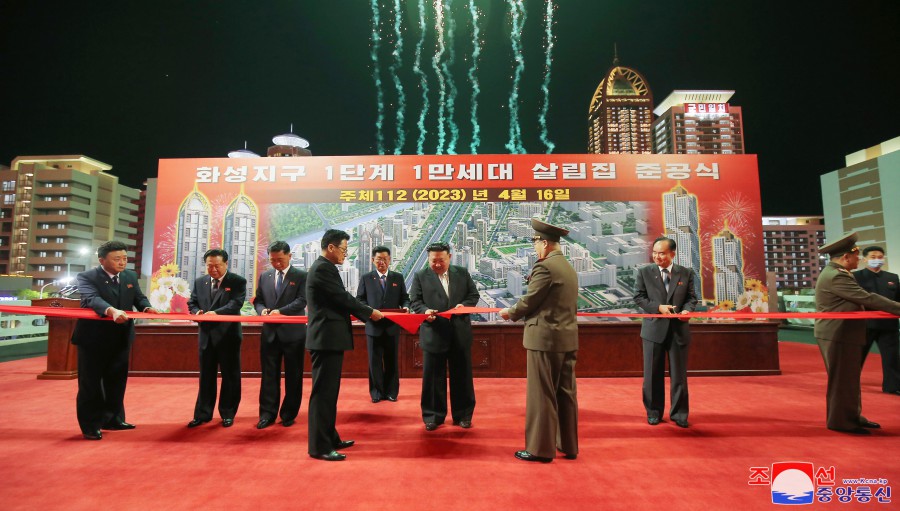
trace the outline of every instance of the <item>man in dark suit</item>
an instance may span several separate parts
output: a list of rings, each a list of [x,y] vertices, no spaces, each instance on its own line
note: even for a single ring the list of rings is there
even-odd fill
[[[826,405],[826,425],[828,429],[858,435],[868,435],[871,429],[877,429],[881,426],[861,415],[861,373],[866,347],[866,322],[861,320],[829,319],[815,319],[814,334],[824,360],[827,376]],[[880,310],[900,316],[900,303],[866,291],[857,282],[850,270],[857,268],[859,261],[859,250],[855,243],[859,236],[854,232],[820,248],[819,253],[830,255],[830,261],[821,272],[816,282],[815,295],[817,312],[847,312],[869,310]]]
[[[578,344],[577,307],[579,290],[577,274],[560,249],[559,240],[570,232],[533,218],[531,222],[536,235],[532,238],[538,259],[529,276],[527,293],[512,307],[500,311],[501,318],[515,320],[524,319],[523,345],[527,351],[526,434],[526,449],[515,453],[516,458],[526,461],[550,463],[558,450],[568,459],[576,459],[578,451],[577,420],[578,411],[575,369]]]
[[[134,321],[128,318],[127,313],[135,308],[140,311],[156,313],[146,296],[142,293],[135,272],[126,269],[127,259],[127,247],[123,242],[109,241],[98,248],[99,267],[77,274],[77,279],[82,307],[93,309],[100,318],[109,317],[114,321],[78,319],[70,342],[77,346],[78,360],[78,391],[76,401],[77,418],[84,438],[91,440],[102,440],[101,429],[116,430],[134,429],[135,425],[125,422],[124,397],[127,381],[130,350],[135,336]]]
[[[670,238],[660,237],[655,240],[652,249],[653,264],[644,266],[637,272],[634,301],[645,313],[672,315],[672,319],[664,318],[643,318],[641,332],[643,352],[643,401],[649,425],[658,425],[663,415],[665,402],[664,389],[665,360],[668,354],[670,377],[670,395],[671,405],[669,416],[679,427],[688,428],[689,403],[686,365],[690,340],[689,320],[676,317],[694,311],[698,300],[694,290],[694,270],[672,263],[676,253],[676,242]]]
[[[399,389],[399,325],[387,319],[377,321],[367,320],[366,327],[369,369],[369,391],[373,404],[385,399],[393,402],[397,400]],[[357,299],[373,308],[388,309],[408,308],[410,302],[403,275],[389,270],[391,259],[390,248],[378,246],[372,249],[372,261],[377,269],[361,276],[357,290]]]
[[[193,428],[211,420],[217,396],[216,388],[217,372],[221,371],[222,378],[218,409],[224,427],[232,427],[241,397],[240,349],[242,340],[241,324],[237,322],[199,322],[199,389],[193,418],[186,426]],[[222,249],[210,249],[204,255],[207,275],[196,279],[188,303],[190,314],[201,315],[239,315],[246,297],[246,279],[227,270],[228,253]]]
[[[259,418],[257,429],[263,429],[272,424],[277,416],[281,417],[282,425],[286,427],[293,425],[301,407],[306,325],[297,323],[263,323],[260,342],[261,376]],[[306,306],[306,272],[291,266],[290,246],[285,241],[276,241],[269,246],[270,262],[273,268],[260,275],[254,302],[255,309],[260,316],[303,316]],[[279,413],[282,359],[284,363],[285,396]]]
[[[350,313],[361,319],[381,320],[384,316],[381,312],[361,303],[346,290],[337,267],[345,261],[349,237],[345,231],[331,229],[325,232],[321,242],[322,254],[310,267],[307,278],[308,322],[307,342],[306,346],[310,353],[312,365],[312,388],[308,410],[308,453],[312,458],[330,461],[340,461],[346,459],[346,455],[336,452],[354,444],[353,440],[342,441],[336,429],[337,403],[340,387],[344,351],[353,349]]]
[[[433,243],[427,247],[430,266],[415,273],[410,290],[411,309],[415,312],[429,314],[419,331],[420,345],[423,351],[423,379],[421,401],[422,414],[426,431],[433,431],[444,422],[447,414],[447,373],[449,365],[450,381],[450,395],[453,423],[465,428],[472,428],[471,420],[476,402],[474,391],[471,356],[472,335],[471,320],[468,314],[453,315],[449,319],[440,317],[435,314],[455,308],[478,305],[479,295],[475,284],[465,267],[451,265],[450,246],[444,243]]]
[[[866,345],[863,354],[863,364],[873,344],[877,343],[881,357],[883,374],[882,391],[891,394],[900,395],[900,329],[900,322],[895,319],[871,319],[867,321]],[[868,292],[880,295],[894,301],[900,301],[900,279],[897,274],[882,270],[885,258],[885,250],[879,246],[870,246],[862,251],[867,267],[854,272],[854,276],[861,287]]]

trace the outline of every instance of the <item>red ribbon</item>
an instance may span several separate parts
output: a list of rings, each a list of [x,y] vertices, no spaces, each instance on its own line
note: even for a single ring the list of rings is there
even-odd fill
[[[889,313],[880,311],[854,311],[850,312],[808,313],[764,313],[742,312],[692,312],[684,315],[678,314],[619,313],[577,313],[581,317],[598,317],[663,318],[720,318],[743,319],[887,319],[899,317]],[[453,315],[479,313],[483,314],[500,312],[500,308],[460,307],[439,313],[438,316],[448,318]]]
[[[710,318],[743,319],[887,319],[899,317],[889,313],[880,311],[854,311],[852,312],[800,313],[706,312],[694,312],[686,314],[605,313],[577,313],[581,317],[620,318]],[[196,315],[176,313],[149,313],[125,311],[130,319],[143,319],[173,321],[263,323],[287,323],[306,324],[309,319],[305,316],[270,315],[266,316],[213,315]],[[75,319],[108,320],[113,318],[98,316],[92,309],[30,306],[0,306],[0,313],[37,315]],[[384,316],[414,335],[428,316],[424,314],[393,312],[384,312]],[[454,315],[479,313],[483,314],[500,312],[499,308],[461,307],[438,313],[440,317],[449,318]]]

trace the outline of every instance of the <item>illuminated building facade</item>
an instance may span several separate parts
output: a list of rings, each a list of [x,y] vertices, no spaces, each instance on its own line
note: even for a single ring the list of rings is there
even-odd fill
[[[735,91],[675,90],[653,112],[659,116],[653,124],[653,152],[659,154],[745,154],[744,144],[741,107],[727,103]]]
[[[818,247],[825,245],[825,230],[822,216],[810,217],[763,217],[764,254],[766,271],[775,273],[777,289],[813,289],[825,261],[819,257]]]
[[[135,246],[138,232],[135,227],[140,191],[121,185],[117,176],[107,173],[112,166],[83,155],[61,155],[56,156],[25,156],[16,158],[9,169],[0,170],[3,198],[0,214],[0,225],[7,226],[0,238],[0,269],[2,273],[33,276],[34,288],[61,281],[97,264],[96,250],[99,245],[112,239],[126,243],[130,269],[134,269]]]
[[[863,248],[872,245],[882,246],[886,251],[885,269],[896,273],[900,259],[900,203],[897,199],[900,195],[900,136],[877,145],[846,156],[846,167],[821,176],[822,200],[825,219],[825,233],[828,240],[838,239],[842,233],[852,231],[859,233],[858,247]],[[893,271],[889,268],[892,259],[895,263]]]
[[[612,66],[598,86],[592,98],[589,109],[589,129],[588,152],[598,154],[652,154],[653,96],[643,76],[635,70],[618,65],[617,56]]]

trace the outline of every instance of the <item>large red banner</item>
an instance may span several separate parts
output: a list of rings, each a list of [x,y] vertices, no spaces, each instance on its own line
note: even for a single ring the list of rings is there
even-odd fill
[[[368,255],[362,251],[368,231],[393,244],[395,262],[407,275],[421,266],[421,240],[454,241],[457,249],[468,243],[469,263],[485,275],[485,288],[504,285],[509,269],[527,275],[527,255],[517,250],[523,248],[522,219],[537,216],[561,224],[574,231],[567,240],[570,259],[577,259],[587,290],[582,310],[609,310],[617,300],[625,300],[633,267],[649,262],[649,242],[663,233],[679,241],[679,264],[692,267],[701,277],[703,298],[726,308],[764,308],[763,246],[757,163],[755,155],[442,155],[160,160],[155,225],[154,278],[180,278],[188,281],[203,271],[195,255],[214,246],[251,254],[242,268],[251,283],[267,265],[266,244],[284,238],[303,251],[313,251],[316,238],[328,227],[344,228],[353,235],[352,245],[359,253],[349,259],[363,272]],[[163,281],[174,299],[186,285]],[[484,260],[498,259],[493,275]],[[301,268],[307,263],[300,258],[293,263]]]

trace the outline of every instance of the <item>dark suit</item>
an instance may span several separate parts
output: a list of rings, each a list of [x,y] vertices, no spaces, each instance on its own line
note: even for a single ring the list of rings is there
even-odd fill
[[[204,421],[211,420],[216,400],[216,389],[217,371],[221,370],[222,379],[218,410],[222,419],[234,419],[241,397],[241,384],[240,351],[242,336],[241,324],[236,322],[199,322],[199,361],[200,365],[199,388],[193,419]],[[213,312],[219,315],[239,315],[246,297],[246,279],[236,274],[228,272],[222,278],[217,291],[213,294],[211,280],[208,275],[196,279],[188,303],[189,312],[195,315],[198,311]]]
[[[282,421],[292,421],[298,415],[302,400],[303,367],[305,354],[306,324],[263,323],[260,344],[261,376],[259,418],[273,420],[280,415]],[[255,309],[259,315],[265,309],[272,311],[278,310],[280,314],[287,316],[303,316],[306,306],[306,272],[290,266],[284,273],[281,289],[276,293],[276,270],[272,269],[261,274],[259,278],[254,301]],[[285,385],[285,395],[279,415],[280,383],[282,360],[284,361]]]
[[[366,327],[369,369],[369,390],[372,399],[396,398],[399,391],[399,326],[387,318],[377,321],[367,320]],[[386,276],[383,290],[380,275],[376,269],[361,277],[357,290],[357,299],[376,309],[395,309],[409,306],[410,301],[403,275],[389,270]]]
[[[667,354],[669,360],[671,408],[669,414],[670,419],[678,421],[688,421],[689,401],[686,368],[690,338],[689,323],[675,318],[643,318],[641,332],[643,351],[643,401],[648,418],[662,419],[665,404],[664,387],[665,362]],[[698,300],[695,293],[693,269],[672,264],[669,288],[667,293],[658,265],[650,264],[639,269],[635,285],[635,303],[647,313],[658,314],[660,304],[675,305],[674,313],[693,312]]]
[[[872,319],[867,321],[866,345],[863,354],[863,364],[873,344],[877,343],[881,355],[883,375],[882,391],[888,393],[895,393],[900,391],[900,329],[900,321],[893,319]],[[897,274],[891,273],[883,270],[876,272],[866,269],[854,272],[855,278],[861,287],[868,292],[880,295],[894,301],[900,301],[900,279]]]
[[[558,449],[569,455],[578,455],[577,417],[578,411],[575,368],[578,343],[577,306],[579,289],[577,273],[559,250],[553,250],[544,258],[537,261],[530,275],[527,292],[508,312],[511,320],[524,319],[523,345],[527,351],[526,431],[526,451],[539,457],[554,458]]]
[[[134,338],[134,320],[129,320],[120,324],[107,320],[94,320],[78,319],[70,342],[78,347],[78,390],[76,405],[78,421],[83,433],[93,433],[109,422],[125,422],[124,399],[127,380],[130,349]],[[128,312],[136,308],[141,311],[152,306],[141,290],[134,271],[126,270],[118,274],[119,284],[115,285],[102,266],[77,274],[78,289],[81,299],[81,307],[93,309],[99,317],[105,317],[107,308],[111,307]]]
[[[471,419],[475,405],[471,355],[472,333],[470,315],[454,315],[448,318],[437,317],[434,321],[422,323],[419,333],[420,345],[423,351],[423,379],[421,405],[424,423],[443,424],[447,414],[447,371],[449,365],[450,379],[450,399],[454,423]],[[410,290],[411,309],[418,314],[433,309],[442,312],[453,308],[457,305],[476,306],[479,300],[479,295],[474,282],[465,268],[451,265],[448,270],[450,297],[445,291],[436,273],[429,266],[416,272]]]
[[[335,425],[344,351],[353,349],[353,341],[350,314],[364,320],[371,316],[373,309],[362,304],[346,291],[336,265],[321,255],[310,267],[307,278],[308,326],[306,347],[310,351],[312,366],[312,387],[308,411],[309,415],[308,454],[315,456],[330,454],[341,441]]]
[[[816,319],[814,329],[814,334],[824,360],[828,378],[826,396],[826,424],[829,429],[843,431],[854,430],[867,421],[861,414],[861,387],[860,380],[864,349],[866,345],[866,323],[860,320]],[[881,310],[900,316],[900,304],[879,295],[870,293],[861,288],[851,273],[835,262],[830,262],[822,271],[817,280],[815,290],[817,312],[844,312],[868,310]]]

